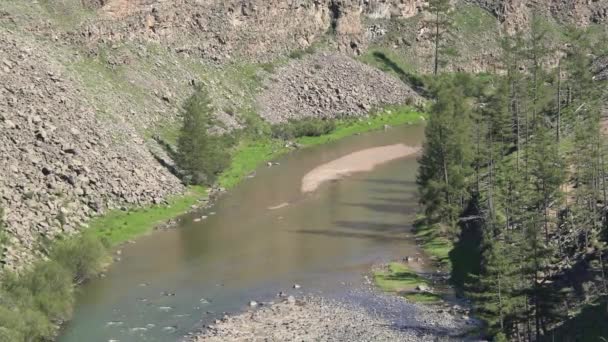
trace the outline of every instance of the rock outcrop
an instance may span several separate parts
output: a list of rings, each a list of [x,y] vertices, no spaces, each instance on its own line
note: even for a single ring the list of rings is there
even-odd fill
[[[286,52],[309,47],[329,32],[334,33],[338,50],[358,54],[368,45],[365,23],[366,19],[389,19],[395,17],[410,17],[418,14],[425,5],[421,0],[260,0],[235,1],[215,0],[200,1],[192,0],[167,1],[153,0],[98,0],[104,3],[98,11],[103,15],[86,23],[76,32],[69,34],[68,38],[87,45],[93,49],[100,44],[109,44],[121,41],[154,41],[186,54],[218,62],[224,62],[237,58],[246,58],[251,61],[267,61]]]
[[[326,118],[338,115],[351,116],[364,115],[371,109],[387,104],[406,103],[415,104],[418,100],[418,95],[401,81],[378,70],[356,61],[344,55],[331,53],[322,53],[308,56],[301,60],[291,63],[280,69],[268,80],[264,91],[258,98],[261,117],[272,123],[286,122],[291,119],[299,119],[309,117]]]
[[[553,19],[562,24],[572,24],[583,27],[592,24],[597,24],[608,23],[608,1],[604,0],[593,1],[579,0],[469,0],[469,1],[482,7],[494,14],[503,24],[508,33],[512,33],[518,30],[527,30],[529,21],[534,12]]]
[[[162,202],[167,195],[182,191],[181,183],[155,161],[138,133],[126,123],[102,119],[85,99],[76,82],[66,75],[64,68],[47,57],[49,53],[27,39],[19,39],[0,30],[0,155],[0,204],[5,210],[4,222],[10,239],[1,261],[13,266],[29,261],[40,247],[41,239],[51,239],[59,234],[69,234],[75,232],[91,217],[108,209],[130,204],[137,205]]]

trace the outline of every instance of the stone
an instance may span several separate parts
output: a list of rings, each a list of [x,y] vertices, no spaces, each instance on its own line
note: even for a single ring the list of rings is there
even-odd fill
[[[250,307],[254,307],[258,306],[258,303],[255,301],[250,301],[249,304]]]
[[[428,285],[424,284],[420,284],[416,287],[416,291],[417,290],[421,292],[430,292],[430,287]]]

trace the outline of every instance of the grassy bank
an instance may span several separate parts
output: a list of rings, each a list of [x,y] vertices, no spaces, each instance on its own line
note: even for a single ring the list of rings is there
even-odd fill
[[[301,146],[306,147],[324,144],[357,134],[381,129],[386,125],[393,126],[418,123],[424,120],[425,116],[414,108],[406,106],[390,106],[366,118],[346,119],[336,120],[336,127],[331,133],[318,136],[307,136],[296,138],[295,142]],[[246,176],[251,173],[264,162],[278,158],[292,149],[285,147],[285,140],[269,138],[250,140],[246,139],[240,143],[232,159],[231,166],[218,178],[220,186],[230,189],[236,185]]]
[[[89,228],[93,234],[108,241],[113,246],[122,243],[147,232],[157,225],[170,219],[185,213],[200,200],[207,197],[207,189],[200,186],[193,186],[188,188],[185,194],[173,197],[168,200],[166,205],[156,205],[145,207],[134,208],[126,211],[118,210],[114,210],[109,212],[103,216],[93,219],[89,224]]]
[[[432,303],[440,301],[441,297],[437,294],[426,292],[422,292],[415,289],[419,286],[425,286],[431,288],[428,280],[422,277],[410,268],[407,264],[395,262],[391,262],[386,268],[378,269],[373,271],[373,279],[377,286],[383,291],[396,294],[402,296],[411,301],[422,303]]]
[[[444,235],[441,234],[441,229],[434,224],[430,225],[426,223],[425,217],[418,217],[414,225],[414,231],[415,237],[420,246],[424,251],[428,255],[442,268],[448,271],[452,269],[452,266],[450,258],[450,252],[454,247],[453,242]]]
[[[391,262],[386,269],[374,270],[373,275],[375,284],[383,291],[400,295],[411,301],[419,303],[435,303],[441,300],[441,295],[426,292],[414,291],[418,285],[424,285],[429,286],[428,280],[418,274],[410,268],[407,264]],[[443,270],[447,272],[452,272],[452,262],[454,246],[453,242],[445,236],[439,233],[441,230],[436,225],[428,225],[423,216],[419,216],[414,224],[414,233],[417,242],[425,253]]]

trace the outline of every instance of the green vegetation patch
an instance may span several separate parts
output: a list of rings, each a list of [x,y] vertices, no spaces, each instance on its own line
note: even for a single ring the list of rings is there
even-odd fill
[[[433,293],[423,292],[419,292],[421,293],[408,293],[404,294],[404,297],[410,301],[418,303],[427,304],[431,304],[440,302],[443,298],[441,296]]]
[[[251,173],[264,162],[276,158],[290,150],[284,147],[283,141],[275,139],[266,138],[262,139],[248,139],[240,143],[233,157],[230,166],[221,175],[218,180],[219,184],[223,187],[227,188],[231,188],[238,184],[244,177]]]
[[[397,262],[391,262],[386,268],[373,271],[373,278],[375,283],[382,291],[394,293],[398,294],[413,302],[424,303],[434,303],[441,300],[441,296],[430,292],[420,292],[416,290],[416,286],[430,286],[428,280],[422,277],[412,270],[405,264]]]
[[[425,252],[435,258],[439,265],[448,269],[451,269],[451,263],[449,255],[450,252],[453,248],[453,242],[440,232],[443,231],[437,227],[437,224],[429,225],[424,218],[419,218],[414,226],[415,238],[421,242],[421,246]]]
[[[74,300],[74,286],[78,284],[101,271],[107,257],[107,246],[102,240],[91,234],[83,234],[76,237],[58,240],[49,248],[48,259],[38,261],[29,268],[21,270],[19,274],[8,271],[3,272],[0,279],[0,341],[48,341],[54,338],[58,328],[57,323],[70,319]]]
[[[426,120],[425,114],[421,113],[412,107],[406,106],[388,106],[372,115],[368,118],[344,119],[337,121],[335,130],[328,134],[316,137],[301,137],[296,141],[305,146],[310,146],[322,144],[341,139],[345,137],[360,133],[382,129],[385,125],[394,126],[405,124],[411,124],[420,122]]]
[[[191,186],[185,194],[169,199],[167,205],[157,205],[125,211],[117,210],[111,211],[101,217],[93,219],[90,223],[90,228],[96,236],[102,237],[108,241],[111,245],[117,245],[149,231],[155,226],[172,218],[185,213],[202,198],[206,198],[207,194],[206,188],[201,186]]]
[[[463,31],[463,33],[474,35],[486,31],[497,31],[499,26],[499,25],[495,17],[489,12],[475,5],[467,4],[462,4],[453,12],[453,23],[456,29]]]
[[[396,262],[392,262],[384,269],[380,269],[373,272],[373,278],[378,287],[384,291],[389,292],[394,292],[398,293],[404,291],[412,291],[419,285],[424,285],[428,286],[428,281],[420,276],[409,268],[406,264]]]

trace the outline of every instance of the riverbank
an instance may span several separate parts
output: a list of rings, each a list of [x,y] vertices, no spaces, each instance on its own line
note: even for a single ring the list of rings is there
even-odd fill
[[[110,212],[89,222],[88,228],[81,234],[71,239],[70,246],[80,246],[79,237],[84,236],[90,239],[95,236],[95,245],[100,247],[100,241],[105,241],[105,250],[98,248],[79,249],[80,255],[76,256],[71,250],[63,249],[66,253],[61,253],[61,259],[55,258],[45,261],[39,261],[34,269],[26,272],[27,276],[16,277],[10,288],[6,288],[6,300],[18,302],[19,308],[14,316],[37,307],[38,303],[45,300],[45,293],[34,289],[34,282],[40,275],[44,284],[51,283],[50,279],[62,278],[61,290],[65,295],[52,297],[55,304],[62,309],[58,312],[36,311],[37,317],[44,320],[43,324],[20,325],[17,318],[3,325],[16,329],[25,336],[38,336],[42,339],[50,339],[56,334],[58,327],[55,322],[64,322],[69,320],[73,304],[75,288],[84,278],[70,271],[72,267],[81,267],[81,260],[91,263],[87,268],[86,277],[93,277],[103,264],[111,262],[109,251],[119,245],[148,232],[167,221],[186,212],[200,208],[208,204],[210,199],[210,190],[202,187],[192,187],[183,195],[167,199],[167,203],[143,208],[127,208]],[[336,129],[324,136],[316,137],[305,137],[296,139],[295,143],[302,147],[315,145],[336,140],[354,134],[406,123],[416,123],[423,120],[423,116],[410,108],[396,111],[387,111],[367,119],[342,121],[336,122]],[[232,166],[227,172],[232,172],[231,183],[219,182],[220,187],[234,186],[258,166],[292,150],[292,147],[285,147],[287,142],[276,139],[268,139],[268,144],[246,145],[244,147],[259,146],[259,150],[252,154],[250,148],[239,148],[234,155]],[[13,293],[13,289],[26,288],[31,299],[23,300],[19,291]],[[50,251],[58,250],[59,244],[54,243],[45,248]],[[57,260],[72,260],[78,264],[74,265],[67,262],[61,262],[57,266]],[[271,150],[272,154],[264,152]],[[217,191],[217,186],[211,192]],[[273,149],[278,146],[282,148]],[[43,273],[38,271],[44,269]]]
[[[341,300],[330,300],[318,297],[294,297],[280,298],[278,303],[268,303],[259,308],[233,316],[225,316],[191,338],[191,342],[240,341],[262,340],[273,341],[408,341],[455,340],[476,326],[476,322],[468,317],[449,310],[432,308],[409,303],[395,296],[389,296],[365,290],[354,290],[349,293],[349,299]]]
[[[300,137],[292,141],[286,141],[269,137],[253,140],[246,139],[238,145],[233,155],[230,165],[218,178],[216,188],[231,189],[266,162],[274,160],[298,148],[302,148],[329,143],[353,135],[405,124],[417,124],[425,121],[426,115],[409,106],[389,106],[367,118],[345,119],[335,120],[336,128],[328,134],[312,137]],[[160,224],[190,211],[208,203],[210,189],[198,186],[189,187],[185,194],[168,199],[166,204],[122,210],[115,210],[92,220],[89,224],[89,228],[95,235],[107,239],[111,245],[115,246],[135,238],[150,231]]]
[[[367,118],[341,119],[335,120],[337,126],[331,133],[318,136],[308,136],[300,137],[291,142],[268,137],[264,139],[246,140],[239,145],[228,169],[223,172],[218,181],[220,186],[229,189],[235,186],[258,167],[265,162],[273,160],[291,151],[295,148],[302,148],[329,143],[349,136],[406,124],[417,124],[426,121],[426,115],[409,106],[389,106],[379,112],[371,115]]]

